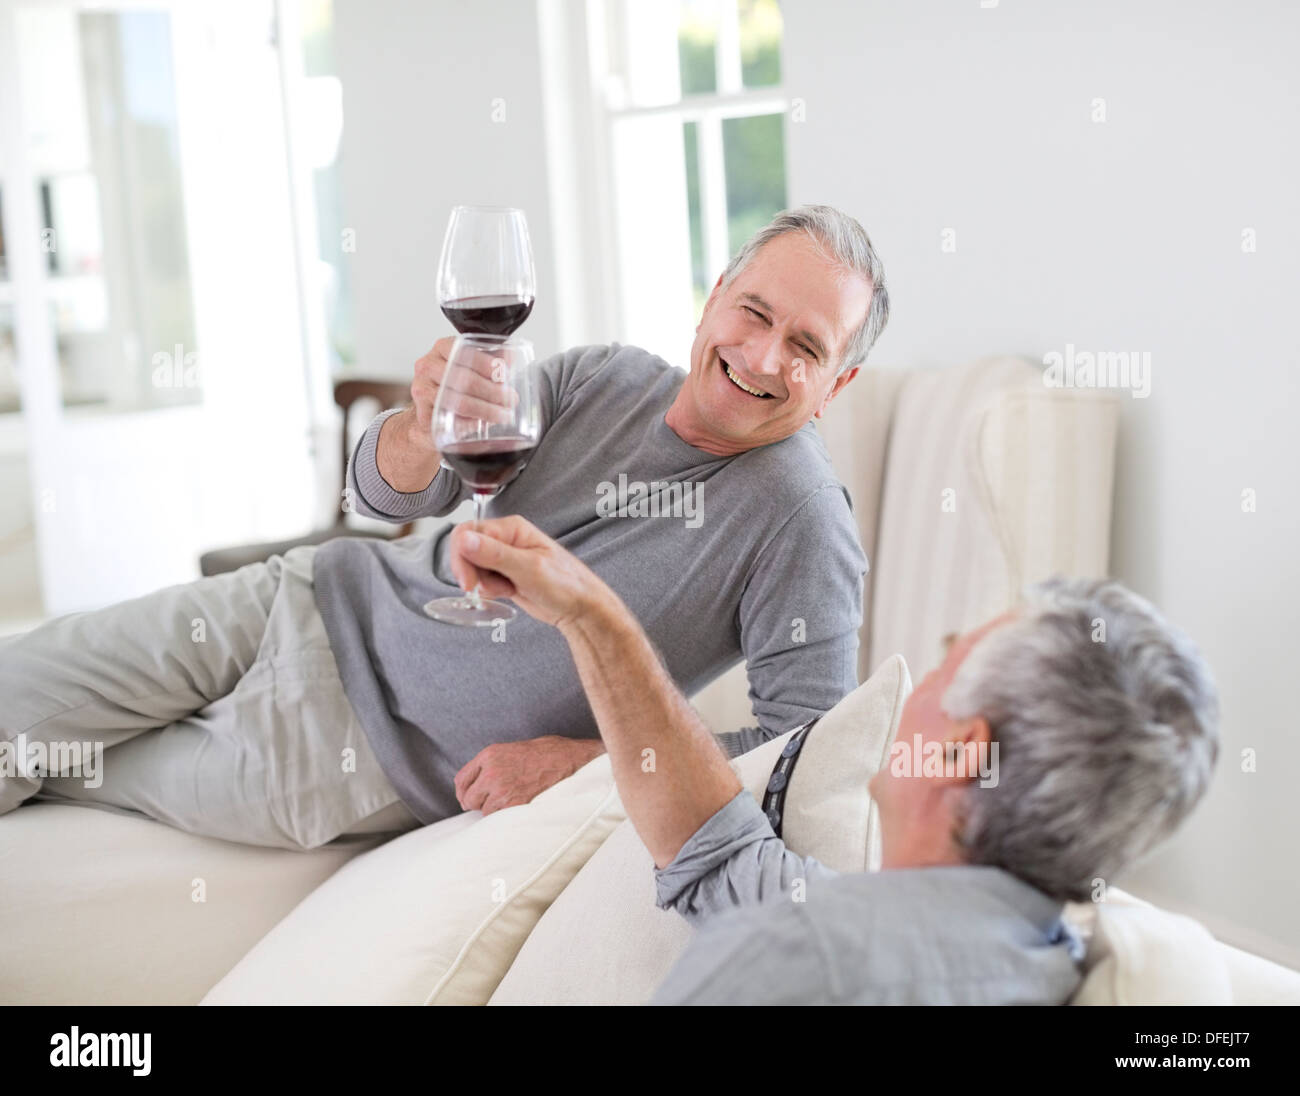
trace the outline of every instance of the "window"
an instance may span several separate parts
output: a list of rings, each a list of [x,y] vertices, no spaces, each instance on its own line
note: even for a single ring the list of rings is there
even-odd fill
[[[297,137],[311,175],[311,195],[315,216],[315,271],[308,287],[317,291],[323,312],[331,376],[346,372],[356,364],[355,328],[351,287],[351,267],[347,259],[348,233],[344,215],[338,155],[342,130],[342,87],[335,70],[333,0],[301,0],[297,14],[301,24],[301,84],[295,121],[299,130]]]
[[[19,9],[17,24],[28,149],[35,175],[51,320],[56,333],[62,405],[122,411],[198,402],[202,395],[192,370],[184,370],[196,343],[181,177],[170,18],[165,10],[83,11],[53,7]]]
[[[9,279],[3,227],[3,192],[0,190],[0,415],[19,410],[20,402],[16,366],[16,351],[14,339],[13,298],[12,286]]]
[[[589,25],[594,77],[605,133],[616,278],[614,310],[622,338],[655,351],[684,367],[688,364],[690,336],[715,281],[736,249],[786,205],[784,127],[787,99],[781,87],[781,13],[777,0],[607,0]]]

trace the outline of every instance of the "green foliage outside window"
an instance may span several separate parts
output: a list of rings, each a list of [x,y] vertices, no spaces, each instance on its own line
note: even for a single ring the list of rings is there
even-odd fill
[[[728,247],[732,253],[786,205],[783,117],[777,114],[723,120],[722,127],[726,183]],[[772,86],[780,82],[781,13],[777,0],[735,0],[738,5],[742,78],[745,88]],[[717,30],[713,4],[686,4],[678,34],[682,96],[715,93]],[[698,154],[698,122],[687,122],[683,128],[691,235],[692,274],[698,315],[719,272],[705,270]]]

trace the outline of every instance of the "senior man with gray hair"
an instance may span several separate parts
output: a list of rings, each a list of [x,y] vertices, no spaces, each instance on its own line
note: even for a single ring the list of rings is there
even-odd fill
[[[525,615],[498,629],[462,630],[427,618],[424,603],[457,592],[443,532],[388,541],[346,536],[95,612],[61,618],[0,645],[0,754],[84,738],[106,750],[95,780],[35,766],[0,776],[0,814],[29,798],[67,799],[142,812],[179,828],[244,843],[312,849],[346,832],[403,830],[473,808],[488,813],[532,798],[604,749],[560,636]],[[691,693],[744,658],[758,724],[720,736],[733,755],[826,711],[854,687],[865,560],[850,505],[813,425],[854,376],[889,315],[884,273],[867,234],[853,218],[825,205],[785,211],[747,243],[720,275],[697,327],[688,374],[644,349],[616,344],[573,348],[537,363],[542,436],[522,473],[490,502],[488,515],[525,515],[602,576],[660,645],[676,683]],[[431,418],[452,340],[441,340],[415,366],[411,408],[386,411],[363,434],[349,464],[348,484],[358,512],[398,523],[450,513],[468,493],[434,447]],[[627,482],[682,503],[685,513],[610,505],[610,485]]]
[[[869,782],[882,827],[882,871],[843,875],[787,849],[661,664],[650,641],[616,595],[579,561],[521,518],[506,518],[453,535],[453,567],[467,590],[479,581],[488,596],[507,596],[565,637],[604,738],[622,803],[656,864],[658,905],[677,911],[700,930],[656,994],[657,1003],[1063,1004],[1079,986],[1080,942],[1062,921],[1063,902],[1088,895],[1176,829],[1206,791],[1218,753],[1217,694],[1208,669],[1196,649],[1145,601],[1113,581],[1057,580],[1035,586],[1024,605],[960,637],[906,700],[896,741],[968,754],[997,745],[997,780],[985,781],[975,764],[885,766]],[[641,768],[645,750],[653,750],[655,772]]]

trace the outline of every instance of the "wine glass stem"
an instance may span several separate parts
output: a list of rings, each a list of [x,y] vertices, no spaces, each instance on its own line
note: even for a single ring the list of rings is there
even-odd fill
[[[486,500],[491,497],[491,493],[474,491],[473,495],[475,504],[475,515],[473,528],[477,529],[478,525],[483,521],[483,511]],[[471,606],[476,610],[482,607],[480,584],[476,583],[474,589],[468,593],[467,599]]]

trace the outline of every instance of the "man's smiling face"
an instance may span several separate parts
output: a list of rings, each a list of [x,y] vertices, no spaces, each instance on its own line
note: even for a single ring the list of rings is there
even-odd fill
[[[691,372],[669,416],[669,425],[689,443],[725,456],[779,441],[822,414],[832,398],[857,372],[857,367],[836,376],[843,350],[866,316],[871,296],[871,283],[857,274],[846,275],[802,232],[785,232],[766,243],[725,290],[716,285],[705,307],[691,353]]]

